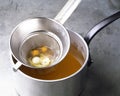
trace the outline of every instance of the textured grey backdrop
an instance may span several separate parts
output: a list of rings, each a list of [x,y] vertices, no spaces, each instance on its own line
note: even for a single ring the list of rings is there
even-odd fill
[[[104,29],[99,33],[97,35],[92,41],[90,45],[91,54],[94,61],[89,71],[88,82],[85,91],[80,95],[83,96],[120,96],[120,20],[118,20],[113,23]],[[42,16],[47,17],[54,18],[59,11],[63,6],[67,0],[0,0],[0,95],[3,96],[13,96],[14,92],[12,88],[11,70],[9,55],[9,37],[12,30],[17,24],[26,19],[30,17],[37,17]],[[88,31],[96,24],[101,20],[119,10],[114,6],[111,4],[110,0],[82,0],[81,4],[78,7],[72,15],[67,21],[64,25],[66,27],[74,31],[79,33],[83,36],[85,36]]]

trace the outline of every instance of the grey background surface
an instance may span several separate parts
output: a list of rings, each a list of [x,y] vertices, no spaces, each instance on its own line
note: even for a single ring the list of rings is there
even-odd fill
[[[115,22],[108,26],[99,33],[95,37],[90,44],[90,50],[92,58],[94,62],[90,68],[89,72],[88,81],[85,91],[80,95],[83,96],[120,96],[120,20],[115,21]],[[68,0],[0,0],[0,96],[17,96],[14,92],[13,85],[12,87],[13,81],[11,75],[12,68],[10,63],[9,54],[9,40],[10,34],[12,30],[17,24],[26,19],[32,17],[47,17],[54,18],[56,15],[66,2]],[[82,0],[82,1],[78,7],[72,15],[67,21],[64,25],[66,27],[80,34],[84,37],[86,34],[93,26],[106,17],[118,11],[119,9],[112,5],[112,3],[108,0]]]

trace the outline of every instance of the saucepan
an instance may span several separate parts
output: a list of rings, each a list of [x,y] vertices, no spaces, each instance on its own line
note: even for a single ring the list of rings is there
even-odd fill
[[[89,31],[85,37],[83,37],[77,33],[72,31],[68,29],[68,30],[70,37],[70,48],[69,52],[72,53],[75,58],[79,61],[81,60],[79,54],[83,54],[82,55],[84,59],[82,63],[82,66],[76,71],[68,76],[62,78],[50,80],[41,79],[35,78],[25,73],[23,70],[27,68],[26,66],[22,65],[24,67],[22,70],[22,66],[18,71],[13,71],[14,75],[15,83],[14,81],[16,91],[19,95],[20,96],[80,96],[80,94],[84,88],[87,81],[87,71],[91,64],[91,60],[90,56],[89,45],[94,36],[102,29],[111,23],[119,18],[120,18],[120,11],[116,13],[103,20],[95,26]],[[17,62],[16,58],[11,54],[11,60],[13,65]],[[28,69],[28,71],[30,71],[34,73],[34,69]],[[68,64],[72,63],[72,61],[67,60],[69,61],[65,64],[69,63]],[[68,69],[67,67],[66,70]],[[61,72],[63,71],[62,69]],[[35,75],[37,75],[36,73]],[[59,73],[58,74],[59,76]]]

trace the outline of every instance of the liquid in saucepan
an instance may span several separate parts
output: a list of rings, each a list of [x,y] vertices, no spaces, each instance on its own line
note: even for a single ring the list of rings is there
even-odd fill
[[[42,70],[29,68],[24,66],[20,67],[20,70],[24,73],[30,76],[38,79],[49,80],[54,80],[64,78],[68,76],[69,76],[74,73],[80,69],[82,65],[75,57],[76,56],[74,56],[69,52],[63,61],[60,62],[60,63],[49,69]],[[81,61],[84,61],[84,59],[82,55],[83,54],[79,54]]]

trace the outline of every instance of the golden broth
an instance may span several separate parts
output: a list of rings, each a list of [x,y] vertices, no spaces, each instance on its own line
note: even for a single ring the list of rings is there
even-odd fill
[[[39,79],[48,80],[52,80],[64,78],[68,76],[69,76],[74,73],[78,70],[79,70],[82,65],[83,64],[79,64],[81,63],[69,52],[65,58],[65,59],[55,66],[51,68],[47,69],[41,69],[43,70],[39,69],[34,69],[23,66],[20,67],[20,70],[26,74],[32,77]],[[79,61],[84,61],[84,60],[83,56],[79,53],[80,58],[78,59],[82,59]]]

